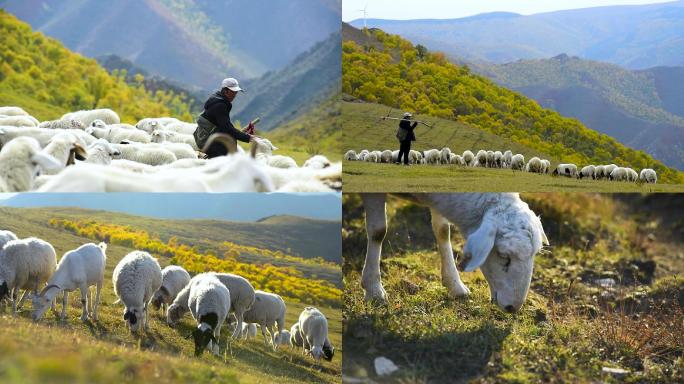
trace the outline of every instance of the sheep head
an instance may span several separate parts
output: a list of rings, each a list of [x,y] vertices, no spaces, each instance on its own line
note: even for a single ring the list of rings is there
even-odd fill
[[[154,294],[151,302],[152,306],[156,309],[160,309],[162,304],[167,303],[170,296],[168,291],[165,286],[161,286],[158,291]]]
[[[324,359],[328,361],[332,361],[334,354],[334,347],[333,347],[329,344],[327,340],[326,339],[326,343],[324,343],[323,348]]]
[[[133,307],[131,308],[126,308],[124,314],[123,319],[126,320],[131,332],[136,333],[140,328],[141,321],[140,320],[143,315],[143,311],[141,308]]]
[[[177,304],[171,304],[167,309],[166,315],[167,321],[167,325],[171,326],[169,327],[174,327],[177,321],[182,317],[185,312],[184,308]]]
[[[204,351],[209,343],[210,342],[217,344],[217,341],[210,326],[204,323],[202,323],[192,332],[192,336],[194,340],[195,348],[195,356],[200,356]]]
[[[463,253],[462,269],[467,272],[473,271],[479,267],[489,284],[492,301],[505,311],[513,313],[520,309],[526,298],[530,286],[534,263],[534,257],[548,242],[540,220],[525,204],[499,211],[491,210],[485,214],[479,228],[467,238]]]
[[[45,287],[38,295],[33,296],[32,302],[34,310],[32,317],[34,321],[40,320],[51,305],[54,298],[59,292],[61,290],[60,287],[54,284],[50,284]]]
[[[6,298],[9,299],[9,294],[10,294],[7,282],[5,281],[3,281],[1,285],[0,283],[0,301]]]

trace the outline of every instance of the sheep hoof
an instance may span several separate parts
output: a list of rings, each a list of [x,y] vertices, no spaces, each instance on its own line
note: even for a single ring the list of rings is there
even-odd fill
[[[448,288],[448,294],[449,298],[454,299],[464,297],[469,295],[470,294],[470,290],[461,282],[454,282],[452,286]]]
[[[87,315],[83,315],[80,317],[81,321],[86,322],[88,321],[88,317]]]
[[[376,302],[382,304],[387,303],[387,295],[381,283],[371,285],[366,291],[365,294],[365,302]]]

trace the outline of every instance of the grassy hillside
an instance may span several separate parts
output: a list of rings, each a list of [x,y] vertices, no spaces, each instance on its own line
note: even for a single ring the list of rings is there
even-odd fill
[[[684,307],[684,245],[681,241],[682,221],[674,218],[681,216],[682,199],[680,195],[626,195],[560,193],[556,194],[523,194],[523,198],[540,217],[552,247],[537,255],[530,293],[520,312],[514,315],[506,314],[491,304],[488,285],[480,271],[460,274],[472,293],[467,299],[450,300],[440,282],[440,263],[431,229],[429,210],[395,199],[389,199],[388,206],[389,226],[383,249],[382,279],[390,301],[386,306],[364,304],[360,280],[366,241],[363,213],[358,195],[345,195],[343,223],[344,231],[345,323],[344,336],[346,352],[342,375],[382,383],[431,383],[576,382],[674,383],[684,381],[684,342],[682,338]],[[385,356],[399,366],[399,371],[389,377],[379,378],[371,364],[377,356]],[[464,240],[456,229],[452,239],[456,257],[460,257]],[[613,376],[602,372],[604,367],[626,369],[624,376]]]
[[[166,325],[161,313],[150,313],[151,331],[139,338],[131,335],[121,318],[122,305],[113,303],[116,299],[112,289],[111,274],[118,260],[134,249],[110,243],[107,252],[107,262],[99,321],[82,323],[78,318],[80,314],[78,293],[70,295],[68,322],[60,323],[49,311],[40,323],[30,321],[30,301],[26,304],[16,320],[5,311],[0,317],[0,336],[4,342],[0,357],[0,382],[115,382],[140,380],[160,382],[227,382],[252,383],[275,382],[289,383],[312,382],[322,383],[339,381],[342,351],[340,310],[325,306],[318,306],[328,317],[331,326],[330,337],[333,344],[339,348],[332,362],[316,366],[298,350],[284,350],[275,352],[265,347],[261,338],[245,341],[234,341],[226,353],[218,358],[206,353],[200,358],[193,357],[193,342],[184,337],[193,330],[193,320],[187,315],[178,328],[172,329]],[[53,217],[49,208],[0,215],[0,228],[14,231],[19,237],[36,236],[51,242],[60,257],[65,252],[92,240],[49,225],[48,220]],[[288,311],[286,317],[286,325],[290,327],[306,304],[287,298]],[[156,254],[162,267],[169,264],[170,258]],[[229,331],[223,329],[220,345],[225,345]],[[34,345],[29,350],[25,347],[29,344]]]
[[[453,166],[422,166],[400,167],[395,165],[345,161],[343,169],[344,192],[360,192],[473,191],[557,191],[570,190],[574,191],[631,192],[684,191],[684,185],[676,184],[637,185],[632,183],[619,183],[607,181],[580,180],[496,169],[468,168]],[[419,150],[448,146],[455,153],[461,153],[467,149],[475,152],[480,149],[510,150],[524,155],[526,159],[537,156],[551,160],[552,166],[558,164],[559,160],[547,154],[466,124],[419,114],[416,119],[434,122],[435,126],[431,129],[421,125],[415,130],[418,141],[413,144],[412,148]],[[342,111],[344,118],[344,142],[348,149],[359,151],[363,149],[373,150],[398,149],[398,143],[395,137],[396,121],[380,121],[379,117],[387,115],[390,108],[379,104],[342,102]]]
[[[468,67],[451,64],[442,53],[431,53],[395,35],[389,35],[378,29],[370,31],[371,37],[382,44],[383,50],[375,49],[346,39],[343,44],[343,92],[366,101],[390,106],[422,114],[453,120],[473,126],[542,152],[548,153],[551,157],[578,164],[603,163],[614,163],[639,169],[649,167],[656,169],[663,182],[680,183],[684,178],[681,173],[664,165],[643,152],[628,148],[620,144],[614,139],[586,128],[577,120],[564,117],[553,111],[541,108],[537,103],[519,94],[496,85],[483,77],[472,74]],[[343,138],[345,149],[352,148],[356,137]]]
[[[71,52],[56,40],[46,37],[41,33],[33,32],[28,24],[22,22],[4,10],[0,10],[0,32],[4,38],[0,42],[0,105],[13,105],[20,106],[39,120],[57,119],[66,112],[82,109],[103,108],[111,108],[119,114],[123,122],[134,123],[145,116],[173,116],[187,119],[191,116],[183,95],[178,95],[170,91],[148,92],[143,85],[144,77],[138,76],[136,85],[127,85],[125,73],[115,73],[111,75],[99,66],[96,61]]]

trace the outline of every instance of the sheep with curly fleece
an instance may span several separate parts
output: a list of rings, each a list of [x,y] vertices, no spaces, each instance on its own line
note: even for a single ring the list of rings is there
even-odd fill
[[[463,251],[462,269],[468,273],[480,268],[489,285],[492,301],[507,312],[517,312],[524,303],[530,286],[535,255],[548,243],[540,220],[520,198],[517,193],[424,193],[400,195],[400,197],[431,209],[432,227],[441,259],[442,283],[447,289],[449,297],[455,298],[468,295],[470,291],[462,282],[455,265],[450,238],[450,223],[456,224],[466,241]],[[367,301],[375,300],[386,302],[386,293],[381,281],[380,260],[382,245],[387,229],[385,194],[362,194],[366,217],[366,228],[368,239],[366,257],[361,280]]]
[[[653,183],[653,184],[657,183],[657,174],[655,170],[648,168],[644,168],[646,169],[642,169],[639,175],[639,179],[643,182],[648,183]]]
[[[157,261],[149,253],[141,251],[133,251],[120,260],[113,272],[113,282],[115,294],[125,306],[123,318],[126,322],[131,332],[135,333],[139,332],[141,325],[145,331],[149,331],[148,314],[148,306],[154,293],[160,288],[162,281],[161,269]]]

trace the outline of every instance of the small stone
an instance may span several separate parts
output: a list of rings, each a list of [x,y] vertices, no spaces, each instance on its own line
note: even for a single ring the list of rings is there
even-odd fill
[[[420,289],[418,285],[407,280],[401,280],[400,282],[400,286],[402,290],[406,292],[410,295],[415,295]]]
[[[397,371],[399,367],[387,358],[383,357],[377,357],[374,361],[375,370],[378,376],[387,376],[392,374]]]
[[[595,284],[596,284],[604,288],[611,288],[615,287],[616,283],[615,279],[609,278],[601,278],[603,279],[599,279],[595,280]]]
[[[604,374],[608,374],[617,377],[623,377],[630,373],[628,372],[630,371],[623,369],[620,368],[602,367],[602,371]]]

